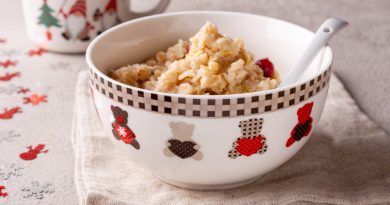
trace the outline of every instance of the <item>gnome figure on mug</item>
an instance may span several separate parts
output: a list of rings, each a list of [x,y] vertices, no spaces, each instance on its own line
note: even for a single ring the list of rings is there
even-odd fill
[[[100,21],[101,25],[101,30],[98,31],[97,34],[98,35],[102,33],[103,31],[116,25],[122,22],[119,17],[118,14],[117,4],[117,0],[108,0],[108,1],[104,8],[103,13],[102,10],[101,12],[99,8],[95,10],[93,17],[93,18],[95,22]]]
[[[86,0],[76,0],[74,4],[70,7],[69,11],[66,14],[61,8],[60,12],[64,16],[65,20],[65,30],[62,34],[63,37],[67,40],[73,39],[77,39],[83,41],[88,41],[90,40],[89,31],[91,26],[88,22],[87,19],[86,4]]]

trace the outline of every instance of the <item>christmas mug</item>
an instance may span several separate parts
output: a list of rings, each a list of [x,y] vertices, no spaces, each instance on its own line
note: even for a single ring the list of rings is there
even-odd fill
[[[105,30],[125,21],[144,16],[163,12],[169,4],[170,0],[160,0],[158,4],[150,10],[142,13],[138,13],[131,10],[131,0],[33,0],[23,0],[23,6],[25,21],[29,38],[36,44],[45,49],[51,51],[69,53],[80,53],[85,51],[88,45],[94,38]]]

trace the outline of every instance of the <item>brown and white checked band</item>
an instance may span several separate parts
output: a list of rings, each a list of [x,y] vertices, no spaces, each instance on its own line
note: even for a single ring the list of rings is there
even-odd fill
[[[214,99],[205,99],[192,96],[184,98],[167,94],[150,91],[144,91],[141,89],[135,89],[130,86],[122,86],[115,83],[115,80],[101,77],[90,68],[90,76],[91,84],[97,91],[111,99],[122,104],[149,111],[166,114],[193,117],[208,118],[219,118],[241,116],[270,112],[289,107],[304,101],[313,96],[325,88],[329,81],[331,73],[329,68],[322,73],[311,80],[303,83],[295,87],[283,90],[276,93],[265,94],[261,95],[244,97],[230,97]]]

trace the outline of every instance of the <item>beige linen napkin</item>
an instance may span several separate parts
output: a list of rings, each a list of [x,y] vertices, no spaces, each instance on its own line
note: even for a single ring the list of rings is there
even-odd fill
[[[168,185],[155,178],[149,173],[131,162],[118,150],[114,146],[103,130],[95,112],[87,81],[87,72],[82,72],[79,77],[72,139],[76,158],[75,180],[81,204],[102,204],[106,205],[115,204],[286,204],[295,203],[299,204],[308,203],[335,204],[390,204],[390,138],[361,112],[335,75],[331,81],[331,86],[325,109],[321,120],[311,139],[296,156],[284,165],[268,174],[258,181],[245,187],[231,190],[206,192],[185,190]]]

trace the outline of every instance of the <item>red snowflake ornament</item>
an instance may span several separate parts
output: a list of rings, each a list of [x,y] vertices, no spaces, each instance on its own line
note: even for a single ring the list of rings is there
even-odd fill
[[[17,62],[18,61],[6,60],[4,61],[0,61],[0,66],[4,68],[7,68],[12,66],[16,66]]]
[[[18,91],[16,92],[19,94],[24,94],[30,91],[29,88],[20,87]]]
[[[8,195],[8,193],[3,191],[5,188],[5,186],[4,185],[0,185],[0,197],[7,197]]]
[[[1,76],[0,77],[0,81],[9,81],[16,77],[20,77],[20,72],[16,72],[10,73],[7,72],[5,75]]]
[[[22,103],[27,104],[31,103],[33,106],[38,105],[42,102],[47,102],[47,96],[45,95],[41,95],[33,94],[29,97],[24,97],[24,102]]]
[[[30,49],[27,54],[28,55],[31,57],[36,56],[42,56],[46,51],[45,49],[41,48],[35,50],[34,49]]]
[[[35,147],[29,146],[27,147],[28,151],[20,154],[20,158],[24,160],[32,160],[36,159],[38,154],[41,153],[46,153],[49,151],[47,150],[43,150],[45,146],[45,144],[39,144]]]
[[[6,108],[4,110],[1,114],[0,112],[0,119],[9,119],[13,118],[13,114],[14,115],[17,113],[22,113],[22,111],[20,107],[14,107],[10,109]]]

